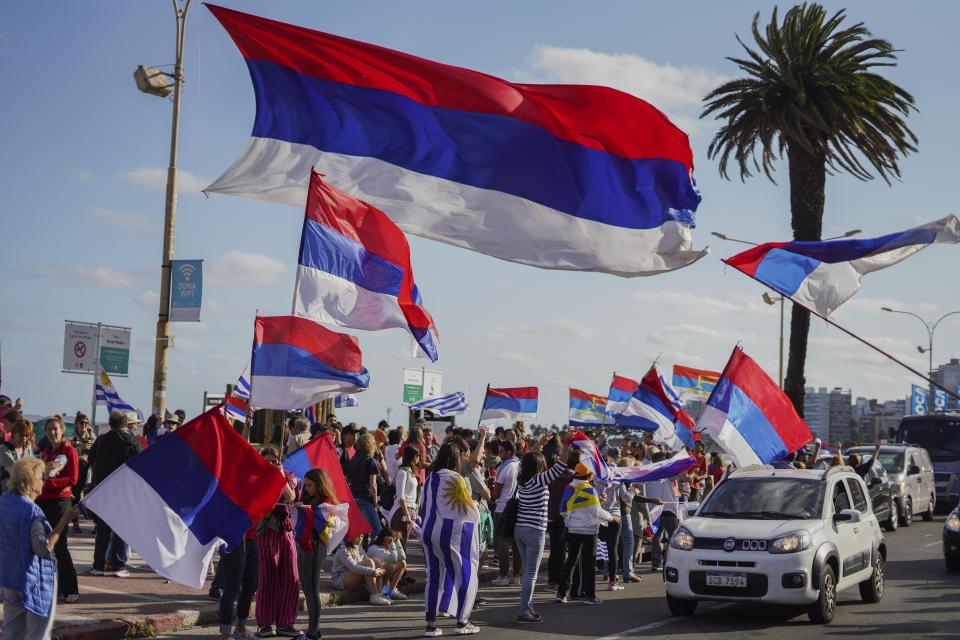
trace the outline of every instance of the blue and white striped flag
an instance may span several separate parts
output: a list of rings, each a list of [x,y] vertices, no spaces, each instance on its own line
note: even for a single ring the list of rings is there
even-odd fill
[[[428,474],[423,490],[423,520],[421,538],[426,566],[427,580],[424,596],[427,619],[435,619],[437,613],[446,613],[460,621],[468,620],[475,602],[478,586],[479,540],[478,530],[480,514],[464,478],[458,473],[444,468]]]
[[[343,394],[345,395],[340,395],[335,398],[334,403],[335,408],[342,408],[353,407],[358,406],[358,400],[355,394]]]
[[[228,419],[242,421],[246,419],[246,414],[249,408],[250,389],[249,376],[249,363],[248,363],[233,389],[232,393],[226,400],[224,407],[224,412]]]
[[[443,416],[458,415],[467,411],[468,405],[464,393],[460,392],[455,392],[446,395],[422,400],[408,405],[409,409],[414,410],[429,410],[438,416]]]
[[[137,413],[141,421],[143,418],[142,413],[131,405],[120,398],[113,384],[106,372],[101,371],[99,375],[100,377],[96,384],[96,400],[97,404],[105,404],[110,412],[116,411],[131,412]]]

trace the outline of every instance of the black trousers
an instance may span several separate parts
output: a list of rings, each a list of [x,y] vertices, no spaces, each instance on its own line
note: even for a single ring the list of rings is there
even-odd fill
[[[582,596],[589,598],[595,597],[595,583],[594,574],[596,535],[572,533],[568,532],[566,536],[566,556],[561,572],[558,589],[558,596],[566,596],[569,589],[573,595]],[[575,568],[579,565],[580,580],[576,581]]]
[[[612,521],[605,525],[601,526],[599,532],[599,538],[603,540],[607,548],[608,559],[606,563],[607,567],[608,581],[615,581],[620,564],[618,560],[618,546],[620,539],[620,535],[621,523]]]
[[[58,595],[65,596],[79,594],[78,581],[76,572],[68,546],[68,528],[64,528],[53,550],[57,561]],[[72,505],[72,497],[62,499],[49,499],[38,501],[37,504],[43,512],[45,517],[52,527],[57,524]]]
[[[559,584],[560,577],[566,556],[566,531],[563,519],[558,519],[553,521],[549,521],[547,525],[547,533],[549,537],[550,545],[550,552],[548,562],[548,582],[552,584]]]

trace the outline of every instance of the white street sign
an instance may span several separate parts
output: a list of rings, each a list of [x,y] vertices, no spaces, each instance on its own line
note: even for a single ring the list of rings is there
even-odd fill
[[[94,372],[96,360],[97,325],[88,323],[78,323],[66,322],[65,331],[63,357],[63,371],[73,371]]]

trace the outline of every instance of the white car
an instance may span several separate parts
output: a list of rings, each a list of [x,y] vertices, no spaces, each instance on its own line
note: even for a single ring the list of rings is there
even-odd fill
[[[708,495],[698,509],[679,526],[671,539],[663,573],[669,610],[676,615],[693,615],[699,600],[751,602],[807,606],[811,621],[828,624],[834,617],[838,592],[857,585],[864,602],[880,602],[884,591],[884,564],[888,552],[879,522],[872,512],[865,484],[850,466],[838,466],[823,470],[789,470],[757,465],[735,470]]]

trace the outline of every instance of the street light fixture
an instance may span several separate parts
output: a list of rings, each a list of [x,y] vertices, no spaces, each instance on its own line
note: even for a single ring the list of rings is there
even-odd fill
[[[932,323],[927,321],[917,314],[908,311],[898,310],[887,307],[881,307],[881,310],[887,312],[908,315],[918,319],[922,323],[928,334],[928,345],[925,349],[921,344],[917,348],[919,352],[928,354],[929,362],[928,374],[930,378],[928,387],[927,410],[928,414],[933,413],[934,389],[934,385],[932,380],[933,374],[933,339],[935,331],[941,321],[950,316],[960,314],[960,310],[952,311],[945,314]]]
[[[764,292],[762,296],[765,303],[771,306],[779,302],[780,306],[779,361],[779,385],[781,389],[783,388],[784,374],[784,308],[786,297],[782,295],[777,297],[771,296],[768,292]],[[711,235],[723,240],[754,246],[758,246],[758,243],[735,238],[729,236],[720,232],[712,231]],[[860,229],[849,230],[838,236],[825,239],[826,240],[833,240],[852,237],[862,232]]]
[[[174,73],[170,74],[141,64],[133,74],[139,91],[165,98],[172,92],[173,96],[169,163],[167,175],[165,202],[163,253],[162,257],[159,311],[156,331],[155,358],[152,399],[152,413],[163,416],[166,400],[167,372],[167,351],[172,345],[172,338],[169,334],[169,317],[171,262],[174,254],[174,248],[177,195],[177,154],[178,148],[181,93],[183,82],[183,56],[185,23],[191,0],[172,0],[176,22],[176,41]]]

